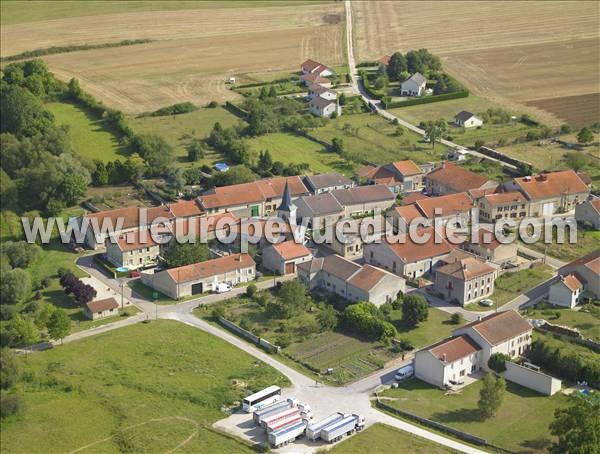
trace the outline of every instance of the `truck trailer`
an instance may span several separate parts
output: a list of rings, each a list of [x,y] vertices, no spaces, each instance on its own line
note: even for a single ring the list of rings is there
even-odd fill
[[[258,426],[263,418],[276,413],[293,407],[297,405],[298,403],[297,399],[289,398],[284,401],[281,401],[269,406],[256,410],[253,414],[253,419]]]
[[[289,416],[296,414],[300,414],[300,409],[295,406],[290,408],[279,411],[269,415],[261,419],[260,425],[264,428],[276,422],[286,418]]]
[[[308,425],[306,429],[306,436],[309,440],[314,441],[320,438],[322,429],[335,423],[343,419],[345,415],[339,412],[331,415],[326,418]]]
[[[274,448],[278,448],[292,442],[303,435],[306,427],[307,423],[306,421],[299,421],[299,422],[286,426],[276,431],[270,432],[268,435],[268,441]]]
[[[267,433],[273,432],[281,429],[291,424],[294,424],[304,419],[303,415],[299,412],[295,413],[282,419],[273,422],[267,425],[265,429]]]
[[[354,414],[346,416],[341,420],[326,427],[321,430],[321,438],[329,443],[333,443],[342,439],[346,435],[350,435],[356,431],[361,431],[365,424],[364,416]]]

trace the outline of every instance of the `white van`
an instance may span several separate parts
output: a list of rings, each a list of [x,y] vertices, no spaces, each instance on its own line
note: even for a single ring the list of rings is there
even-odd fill
[[[398,370],[394,377],[395,380],[399,381],[407,379],[413,376],[414,374],[414,369],[412,364],[411,364],[403,366],[399,369]]]
[[[215,293],[225,293],[231,290],[232,288],[232,286],[230,284],[226,283],[218,283],[214,285],[214,289]]]

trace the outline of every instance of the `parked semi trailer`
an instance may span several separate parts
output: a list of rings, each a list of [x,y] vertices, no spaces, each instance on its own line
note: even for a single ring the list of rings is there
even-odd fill
[[[276,431],[270,432],[268,435],[268,441],[274,448],[278,448],[292,442],[303,435],[306,427],[307,423],[306,421],[299,421],[299,422],[292,424],[286,426]]]
[[[346,416],[341,420],[326,427],[321,430],[321,438],[329,443],[333,443],[343,438],[345,434],[350,435],[356,431],[360,431],[364,426],[365,423],[364,416],[354,414]]]
[[[333,424],[341,420],[346,416],[342,413],[337,412],[331,415],[326,418],[308,425],[306,431],[306,435],[309,440],[314,441],[320,438],[322,429]]]
[[[284,419],[292,415],[299,414],[301,411],[297,406],[280,411],[261,419],[260,425],[265,428],[272,424],[276,422]]]
[[[267,433],[279,430],[288,425],[297,423],[299,421],[306,419],[304,415],[299,412],[298,412],[279,420],[274,421],[267,425],[265,429]]]
[[[262,408],[258,410],[253,413],[253,419],[258,426],[263,418],[281,411],[294,407],[298,405],[298,400],[293,398],[289,398],[284,401],[281,401],[267,407]]]

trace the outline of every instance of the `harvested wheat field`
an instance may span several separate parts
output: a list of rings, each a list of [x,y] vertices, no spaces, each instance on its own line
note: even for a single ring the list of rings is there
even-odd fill
[[[589,118],[595,118],[600,122],[600,93],[591,93],[582,95],[543,99],[528,101],[527,104],[544,110],[553,113],[567,123],[577,127],[589,124]]]
[[[355,52],[359,61],[375,59],[386,53],[422,48],[427,48],[441,57],[445,68],[477,94],[491,99],[511,109],[527,111],[553,126],[570,120],[563,113],[529,101],[543,99],[559,98],[600,92],[599,57],[600,17],[599,2],[555,2],[547,1],[525,2],[400,2],[353,3]],[[577,119],[578,124],[599,121],[592,117],[593,110],[589,110],[590,116]]]
[[[343,7],[339,4],[296,4],[289,6],[207,8],[183,11],[151,11],[66,18],[2,26],[2,55],[11,55],[27,50],[52,46],[116,42],[125,39],[150,39],[155,41],[149,43],[123,47],[107,48],[51,55],[43,57],[53,72],[61,79],[78,78],[85,89],[108,105],[133,113],[147,111],[178,102],[189,101],[200,104],[213,100],[220,101],[234,99],[237,95],[226,88],[225,79],[232,75],[264,74],[295,71],[303,60],[310,57],[333,66],[343,63]]]

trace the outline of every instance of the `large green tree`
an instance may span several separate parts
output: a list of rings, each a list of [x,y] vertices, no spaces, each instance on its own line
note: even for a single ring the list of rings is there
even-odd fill
[[[0,389],[8,389],[15,385],[19,376],[19,364],[15,354],[11,349],[4,347],[0,352]]]
[[[0,131],[12,133],[18,136],[25,136],[29,137],[53,127],[54,116],[42,106],[42,102],[27,89],[19,86],[14,85],[2,84],[0,91]]]
[[[409,295],[404,297],[404,300],[402,306],[402,321],[408,326],[413,327],[428,319],[428,304],[426,299],[420,295]]]
[[[387,67],[387,75],[390,80],[395,81],[400,80],[402,73],[408,70],[406,58],[403,54],[399,52],[395,52],[390,58],[389,63]]]
[[[583,144],[587,144],[593,141],[594,139],[593,133],[590,128],[586,127],[583,127],[579,132],[577,135],[577,139],[579,143]]]
[[[164,263],[167,268],[171,268],[183,266],[194,263],[206,261],[208,258],[208,248],[207,244],[198,242],[194,243],[186,242],[179,242],[174,238],[169,245],[162,257]]]
[[[478,402],[478,407],[481,413],[484,418],[490,418],[497,412],[501,405],[506,391],[506,381],[501,377],[497,377],[493,374],[488,372],[484,377],[482,387],[480,391],[480,398]]]
[[[71,321],[68,315],[64,310],[59,308],[52,312],[49,318],[47,325],[48,333],[51,338],[55,340],[60,339],[62,345],[63,340],[66,336],[70,334],[71,330]]]
[[[441,119],[440,120],[428,121],[424,123],[424,127],[425,135],[432,145],[432,148],[435,148],[435,143],[441,139],[442,139],[447,130],[447,124],[445,120]]]
[[[552,434],[558,437],[558,441],[551,450],[552,453],[557,454],[567,453],[572,454],[591,454],[600,452],[600,401],[597,399],[588,399],[581,397],[574,397],[571,406],[564,408],[555,409],[554,420],[549,427]]]
[[[30,274],[20,268],[16,268],[9,271],[7,270],[3,271],[0,277],[0,298],[2,304],[13,304],[24,301],[31,293],[32,288]]]

